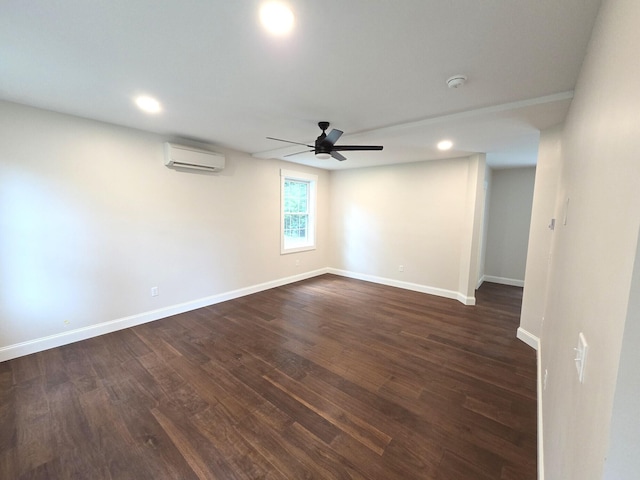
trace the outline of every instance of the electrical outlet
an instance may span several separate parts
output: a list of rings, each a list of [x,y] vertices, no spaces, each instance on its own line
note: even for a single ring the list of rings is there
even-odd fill
[[[157,296],[159,295],[159,291],[157,286],[151,288],[151,296]]]
[[[543,390],[546,390],[548,377],[548,369],[545,369],[544,373],[543,382]]]
[[[295,266],[300,266],[300,261],[301,260],[297,259],[295,261]]]
[[[398,267],[398,271],[400,272],[404,272],[404,265],[399,265]]]

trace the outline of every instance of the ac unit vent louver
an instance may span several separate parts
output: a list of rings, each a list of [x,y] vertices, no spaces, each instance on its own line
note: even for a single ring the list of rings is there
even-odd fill
[[[210,151],[182,145],[175,144],[167,142],[165,145],[165,165],[170,168],[199,170],[213,172],[218,172],[224,169],[225,165],[225,159],[224,155]]]

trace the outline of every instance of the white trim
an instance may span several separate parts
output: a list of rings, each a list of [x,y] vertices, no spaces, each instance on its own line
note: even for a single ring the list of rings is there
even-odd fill
[[[281,239],[280,244],[280,254],[282,255],[312,250],[316,250],[316,237],[317,191],[318,175],[284,169],[280,169],[281,185],[281,193],[280,206],[281,216],[280,235]],[[284,203],[285,182],[287,179],[296,180],[307,183],[309,190],[308,219],[308,238],[305,243],[298,246],[285,247],[285,237],[284,233],[285,221]]]
[[[475,297],[468,297],[459,292],[413,283],[326,267],[312,271],[251,286],[159,309],[101,323],[7,346],[0,348],[0,362],[99,336],[182,313],[288,284],[329,273],[341,276],[438,296],[457,300],[466,305],[475,305]]]
[[[275,280],[192,301],[106,322],[0,348],[0,362],[31,354],[117,331],[222,302],[285,285],[328,273],[385,285],[458,300],[466,305],[475,305],[475,297],[466,297],[459,292],[407,282],[331,268],[324,268]],[[538,480],[544,480],[544,468],[541,360],[539,338],[519,327],[516,337],[537,350],[538,455]]]
[[[318,175],[314,174],[297,171],[285,169],[280,169],[280,176],[283,177],[299,180],[310,181],[318,181]]]
[[[542,387],[542,381],[541,354],[540,345],[538,345],[537,352],[537,416],[537,433],[538,445],[537,449],[538,459],[538,480],[544,480],[544,452],[543,429],[543,410]]]
[[[477,303],[475,297],[471,297],[463,295],[462,293],[457,293],[456,298],[457,300],[465,305],[469,306],[473,306]]]
[[[524,280],[505,278],[506,277],[501,277],[486,275],[483,277],[483,281],[511,286],[524,287]]]
[[[408,282],[365,274],[343,270],[333,268],[329,268],[328,273],[346,277],[404,289],[438,296],[448,298],[455,299],[466,305],[475,305],[475,297],[468,297],[459,292]]]
[[[540,346],[540,341],[538,337],[532,334],[521,327],[518,327],[516,337],[537,351]]]
[[[479,289],[482,285],[485,280],[485,275],[482,275],[479,279],[476,286],[476,289]]]
[[[0,348],[0,362],[80,341],[164,318],[251,294],[303,280],[328,273],[327,267],[316,270],[275,280],[211,296],[188,302],[134,315],[60,333]]]
[[[538,463],[538,480],[544,480],[544,453],[543,430],[543,410],[542,392],[543,388],[541,360],[541,347],[540,338],[520,327],[517,330],[517,338],[536,350],[537,366],[537,437],[538,443],[537,447]]]

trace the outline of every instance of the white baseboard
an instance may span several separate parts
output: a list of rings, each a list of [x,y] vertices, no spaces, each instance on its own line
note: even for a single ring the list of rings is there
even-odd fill
[[[492,283],[496,283],[506,285],[520,287],[524,287],[524,280],[515,279],[486,275],[483,276],[483,281]]]
[[[485,277],[483,274],[479,279],[476,286],[476,289],[480,288],[484,281],[485,281]]]
[[[292,283],[328,273],[329,269],[324,268],[263,283],[256,285],[179,304],[122,318],[64,332],[0,348],[0,362],[61,346],[157,320],[218,303]]]
[[[537,351],[539,348],[540,342],[539,338],[521,327],[518,327],[516,337]]]
[[[143,313],[40,338],[0,348],[0,362],[31,354],[135,326],[211,305],[303,280],[328,273],[371,282],[458,300],[467,305],[475,305],[475,297],[467,297],[458,292],[380,277],[331,268],[320,269],[243,288]],[[538,479],[544,480],[542,393],[540,339],[519,327],[516,337],[537,350],[538,432]],[[483,279],[492,282],[491,277],[484,276]]]
[[[456,298],[457,300],[465,305],[470,306],[474,306],[476,303],[476,299],[474,295],[474,297],[470,297],[466,296],[461,293],[457,293]]]
[[[536,350],[537,364],[537,427],[538,449],[538,480],[544,480],[544,453],[543,430],[543,425],[542,396],[543,386],[541,362],[541,345],[540,340],[541,339],[520,327],[517,330],[517,338]]]
[[[11,345],[0,347],[0,362],[80,341],[182,313],[292,283],[328,273],[429,294],[457,300],[466,305],[475,305],[475,297],[468,297],[459,292],[413,283],[331,268],[324,268],[312,271],[259,284],[167,307],[68,331]]]
[[[455,299],[466,305],[475,305],[475,297],[468,297],[459,292],[408,282],[365,274],[343,270],[333,268],[329,268],[328,273],[370,282],[404,289],[438,296],[448,298]]]
[[[541,361],[542,363],[541,354],[541,348],[539,344],[536,352],[537,358],[537,430],[538,448],[537,446],[538,454],[538,480],[544,480],[544,452],[543,429],[543,404],[542,393],[543,389],[542,372]]]

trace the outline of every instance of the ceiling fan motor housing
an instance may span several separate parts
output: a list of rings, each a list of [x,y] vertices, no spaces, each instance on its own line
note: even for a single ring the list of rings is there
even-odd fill
[[[323,133],[316,139],[315,144],[315,154],[321,153],[325,153],[330,154],[333,145],[329,145],[325,143],[323,143],[326,137],[326,133]]]
[[[324,121],[319,121],[318,125],[322,132],[317,138],[315,142],[315,155],[323,154],[330,155],[332,147],[332,145],[327,145],[324,141],[326,137],[326,130],[330,127],[330,122]],[[321,155],[321,159],[322,157],[325,155]]]

